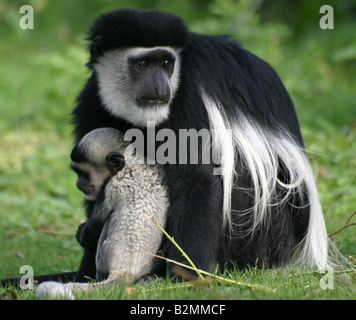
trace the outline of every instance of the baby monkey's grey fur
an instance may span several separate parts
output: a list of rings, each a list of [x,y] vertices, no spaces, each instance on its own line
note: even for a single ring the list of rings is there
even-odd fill
[[[93,210],[86,223],[82,225],[81,237],[90,237],[93,230],[101,230],[100,223],[104,224],[98,241],[96,257],[97,279],[107,278],[107,280],[95,284],[95,286],[111,284],[119,279],[134,279],[152,271],[154,258],[145,252],[156,253],[159,249],[163,234],[152,221],[153,217],[161,226],[165,226],[167,210],[169,205],[168,193],[163,169],[158,165],[139,164],[135,155],[130,152],[125,153],[128,143],[124,141],[123,134],[116,129],[108,128],[102,128],[91,131],[83,138],[76,147],[78,152],[83,156],[81,162],[72,162],[72,167],[78,174],[77,186],[83,193],[86,198],[96,202]],[[51,298],[61,297],[74,298],[73,293],[82,290],[89,290],[93,288],[93,284],[73,283],[62,284],[55,282],[46,282],[39,285],[37,289],[37,295],[41,297],[47,296]],[[108,163],[109,155],[121,156],[120,164],[116,163],[116,171]],[[85,179],[80,176],[85,174]]]

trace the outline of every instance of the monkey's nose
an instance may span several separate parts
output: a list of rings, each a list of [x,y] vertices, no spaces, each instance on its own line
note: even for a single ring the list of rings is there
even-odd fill
[[[155,86],[156,98],[156,100],[160,103],[168,103],[170,98],[170,91],[169,87],[165,86]]]

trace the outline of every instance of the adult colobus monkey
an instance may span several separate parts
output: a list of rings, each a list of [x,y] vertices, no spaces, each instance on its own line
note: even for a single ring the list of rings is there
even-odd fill
[[[179,129],[212,130],[213,149],[219,150],[221,157],[220,176],[214,174],[215,164],[195,164],[167,163],[165,167],[168,183],[170,201],[166,229],[199,268],[207,269],[216,262],[222,268],[235,264],[242,269],[249,264],[268,267],[281,266],[297,261],[312,267],[323,268],[327,263],[327,234],[315,183],[311,168],[304,151],[302,138],[293,104],[282,82],[270,65],[241,47],[238,43],[225,36],[209,36],[188,32],[184,23],[179,17],[156,11],[138,11],[125,9],[104,14],[95,21],[89,32],[91,58],[88,65],[92,73],[78,99],[78,103],[73,112],[74,132],[78,142],[89,131],[99,127],[114,127],[125,133],[132,128],[140,128],[146,134],[147,121],[155,121],[156,129],[167,128],[175,132],[177,150],[179,145]],[[161,248],[169,258],[182,261],[182,256],[167,240]],[[202,148],[197,148],[198,158],[202,159]],[[164,136],[157,140],[165,141]]]
[[[114,127],[125,133],[132,128],[140,128],[144,133],[148,121],[154,121],[157,129],[168,128],[176,132],[176,146],[179,146],[179,129],[215,129],[213,136],[213,149],[221,151],[221,176],[214,175],[215,164],[194,164],[168,163],[165,167],[168,183],[170,201],[166,229],[199,268],[207,269],[216,261],[222,269],[234,263],[241,269],[249,264],[268,267],[285,265],[295,260],[312,267],[323,268],[327,263],[327,237],[325,225],[311,168],[304,151],[302,138],[292,101],[279,77],[267,63],[241,47],[238,43],[225,36],[207,36],[188,32],[183,21],[174,15],[153,11],[118,10],[101,16],[95,21],[89,32],[91,58],[88,65],[92,73],[78,98],[78,103],[73,112],[74,133],[78,142],[87,132],[100,127]],[[161,248],[169,258],[182,261],[182,256],[167,240]],[[201,161],[201,148],[196,150]]]

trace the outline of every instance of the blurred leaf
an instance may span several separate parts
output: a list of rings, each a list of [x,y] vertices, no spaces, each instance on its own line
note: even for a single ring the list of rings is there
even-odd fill
[[[332,61],[337,62],[347,62],[355,60],[356,62],[356,44],[354,45],[346,46],[346,47],[339,49],[334,52],[331,57]]]

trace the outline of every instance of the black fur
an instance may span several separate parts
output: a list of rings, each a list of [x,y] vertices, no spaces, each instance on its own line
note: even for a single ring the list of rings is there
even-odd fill
[[[173,47],[183,47],[187,40],[187,31],[184,22],[179,18],[168,13],[163,15],[161,12],[153,10],[145,11],[140,11],[128,9],[123,9],[101,15],[94,23],[90,29],[88,39],[90,42],[91,60],[90,65],[101,54],[108,50],[122,48],[164,46]]]
[[[88,159],[86,154],[76,145],[72,150],[71,154],[70,156],[72,161],[78,163],[84,162],[85,163],[89,163],[89,159]]]
[[[103,184],[99,193],[97,197],[96,201],[85,201],[84,203],[87,219],[87,221],[83,223],[79,226],[76,234],[76,238],[79,244],[84,248],[84,252],[83,256],[75,281],[78,282],[86,282],[90,279],[96,279],[96,264],[95,260],[96,256],[96,250],[100,235],[106,220],[102,220],[97,216],[98,212],[97,210],[101,208],[101,204],[105,199],[105,188],[110,179],[109,176]],[[95,212],[95,216],[93,217],[94,212]],[[116,171],[114,174],[118,172]]]

